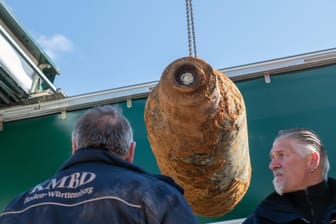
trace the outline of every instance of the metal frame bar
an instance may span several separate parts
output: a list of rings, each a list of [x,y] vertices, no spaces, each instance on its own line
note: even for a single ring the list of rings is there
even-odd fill
[[[75,96],[69,97],[62,99],[50,101],[43,102],[35,104],[23,105],[10,107],[8,108],[0,109],[0,118],[5,122],[17,120],[51,114],[60,113],[64,111],[69,111],[81,109],[99,105],[120,102],[126,101],[132,99],[137,99],[146,97],[148,94],[157,83],[156,81],[147,83],[119,88]]]
[[[328,64],[332,64],[336,63],[336,47],[331,49],[324,50],[308,53],[302,54],[270,60],[254,63],[237,66],[220,69],[219,70],[235,81],[253,78],[263,76],[267,73],[270,74],[277,74],[283,72],[292,71],[305,68],[316,67]]]
[[[28,64],[37,74],[43,81],[47,83],[48,87],[55,93],[57,93],[58,92],[56,88],[50,81],[42,72],[33,62],[27,55],[13,39],[0,24],[0,32],[3,36],[8,42],[19,54]]]

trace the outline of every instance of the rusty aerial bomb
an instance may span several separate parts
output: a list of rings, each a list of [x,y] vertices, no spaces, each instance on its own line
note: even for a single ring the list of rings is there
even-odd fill
[[[185,57],[176,60],[166,67],[158,83],[152,90],[147,99],[144,116],[149,142],[161,173],[170,176],[184,188],[186,198],[190,204],[195,214],[210,217],[221,216],[232,210],[244,196],[249,186],[251,177],[251,167],[249,151],[246,111],[243,97],[234,83],[226,75],[211,67],[206,61],[193,57]]]

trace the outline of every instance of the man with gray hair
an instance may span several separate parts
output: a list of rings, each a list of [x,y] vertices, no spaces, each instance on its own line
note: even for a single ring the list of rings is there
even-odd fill
[[[184,223],[198,223],[189,205],[183,196],[183,191],[170,177],[150,174],[132,164],[134,156],[135,146],[132,129],[128,121],[122,114],[120,109],[112,106],[107,105],[92,108],[83,114],[75,126],[72,133],[72,155],[54,176],[23,193],[15,198],[0,215],[0,224],[19,224],[23,223],[50,224],[123,223],[163,223],[167,224]]]
[[[295,129],[282,130],[275,139],[270,154],[270,162],[269,167],[274,176],[273,183],[275,191],[266,197],[257,207],[254,212],[243,222],[244,224],[297,223],[336,223],[336,180],[332,178],[328,178],[329,162],[326,150],[319,136],[313,130],[302,128],[293,128]]]

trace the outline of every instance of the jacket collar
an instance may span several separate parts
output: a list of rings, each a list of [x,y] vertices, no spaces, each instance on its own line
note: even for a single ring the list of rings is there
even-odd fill
[[[329,178],[328,181],[323,181],[318,184],[309,187],[305,190],[296,191],[296,192],[287,193],[282,196],[274,192],[264,199],[260,205],[256,210],[257,214],[268,219],[273,220],[277,223],[287,223],[293,220],[302,219],[304,216],[303,208],[307,208],[308,199],[307,201],[308,196],[310,200],[315,200],[315,203],[322,203],[323,199],[327,198],[335,202],[336,202],[335,196],[332,189],[335,188],[335,180]],[[323,204],[319,206],[324,206]]]

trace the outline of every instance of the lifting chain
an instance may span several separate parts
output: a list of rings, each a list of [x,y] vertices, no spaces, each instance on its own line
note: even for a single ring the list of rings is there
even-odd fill
[[[192,56],[197,57],[196,48],[196,41],[194,25],[193,12],[192,4],[192,0],[186,0],[186,10],[187,22],[188,40],[189,56]]]

